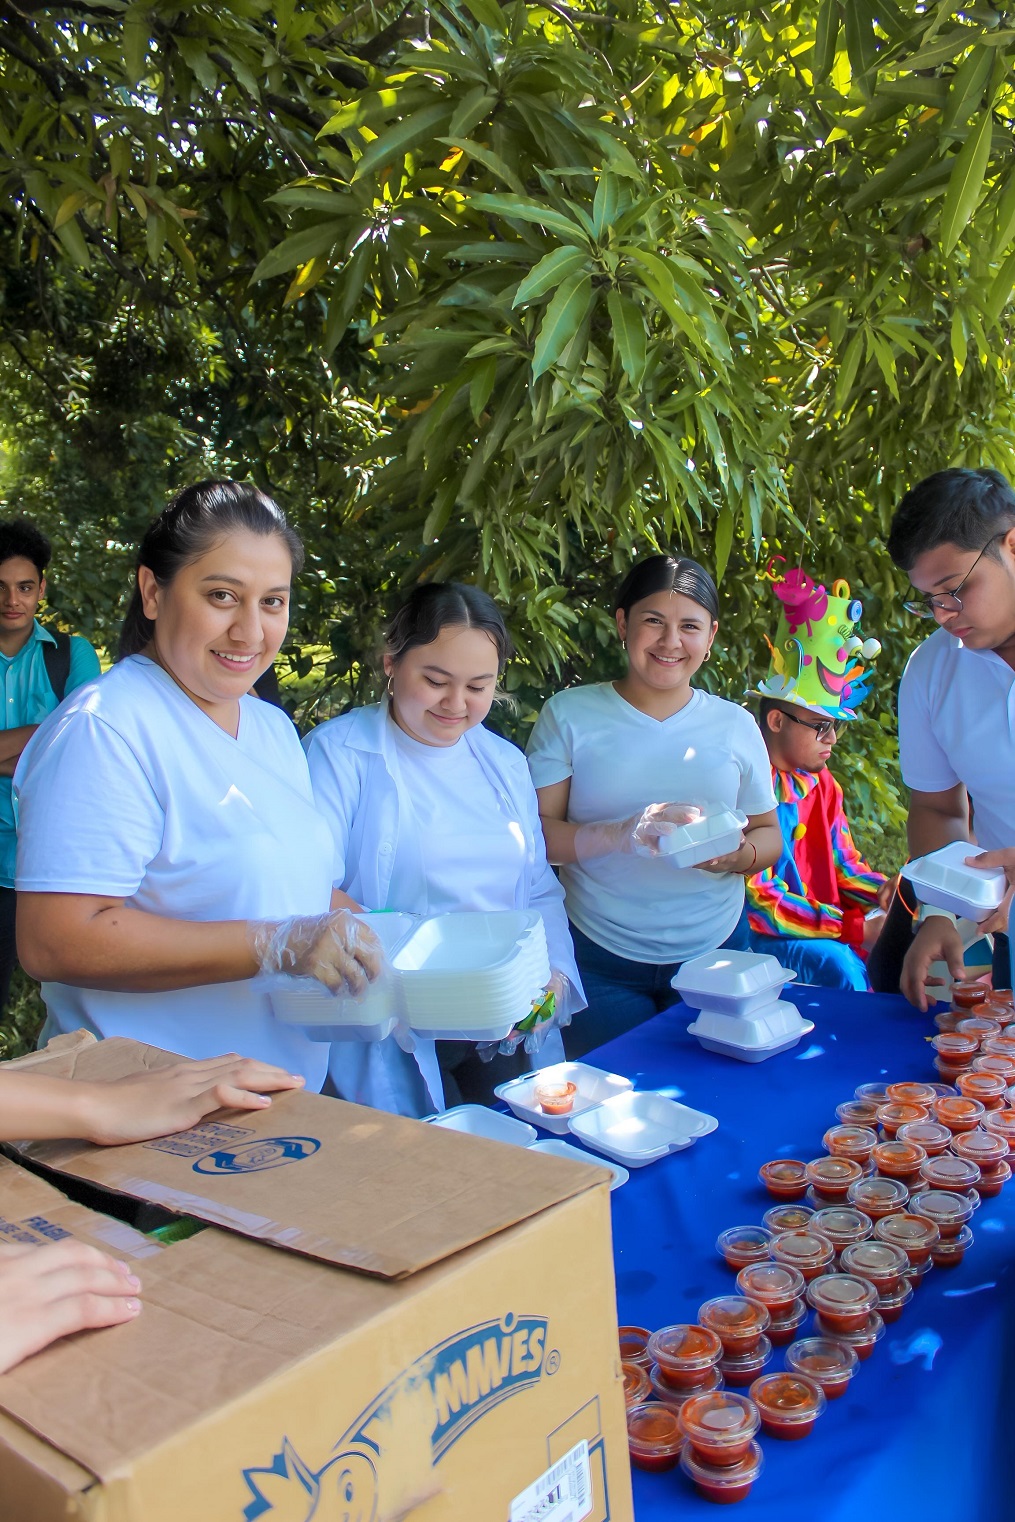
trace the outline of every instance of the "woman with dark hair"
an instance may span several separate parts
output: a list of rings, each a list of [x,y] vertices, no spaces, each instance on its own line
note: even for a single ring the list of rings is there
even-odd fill
[[[381,965],[377,941],[345,908],[330,912],[332,842],[315,806],[305,758],[289,718],[248,691],[274,659],[287,629],[291,578],[302,562],[302,545],[275,502],[250,485],[213,480],[183,490],[150,527],[139,550],[134,594],[123,625],[119,661],[110,672],[72,694],[30,741],[14,778],[20,815],[17,870],[19,954],[27,971],[41,979],[49,1017],[43,1037],[83,1027],[101,1036],[126,1035],[196,1059],[234,1050],[294,1070],[319,1090],[326,1072],[326,1050],[273,1018],[265,972],[313,975],[332,988],[361,990]]]
[[[628,666],[620,681],[566,689],[547,701],[533,730],[527,750],[550,861],[560,866],[577,959],[589,1004],[580,1024],[564,1037],[571,1059],[651,1017],[674,1002],[669,980],[682,962],[721,946],[749,950],[744,879],[778,859],[779,837],[769,759],[758,725],[745,709],[691,686],[692,677],[709,658],[718,627],[718,595],[710,575],[693,559],[659,554],[635,564],[615,597],[616,624]],[[698,868],[677,869],[660,851],[660,839],[691,819],[703,804],[721,804],[744,812],[749,820],[737,849]]]
[[[504,621],[493,599],[475,586],[446,583],[418,586],[397,611],[388,628],[383,663],[388,687],[383,702],[355,710],[320,726],[305,741],[317,804],[327,819],[336,843],[333,885],[369,910],[393,909],[426,915],[458,911],[539,910],[545,924],[559,1020],[584,1007],[559,884],[546,861],[535,796],[522,752],[484,727],[501,671],[513,651]],[[402,1113],[421,1115],[451,1099],[488,1097],[494,1082],[522,1070],[521,1059],[499,1058],[484,1066],[469,1043],[419,1043],[409,1057],[390,1039],[379,1043],[337,1042],[332,1046],[331,1084],[341,1097]]]

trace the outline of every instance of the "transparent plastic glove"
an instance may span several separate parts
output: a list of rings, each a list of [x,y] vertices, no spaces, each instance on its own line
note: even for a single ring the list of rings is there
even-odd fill
[[[362,995],[379,974],[384,960],[382,946],[376,935],[348,909],[338,909],[322,915],[293,917],[279,922],[249,922],[248,942],[261,970],[267,973],[283,973],[294,976],[315,978],[336,994]]]
[[[523,1043],[526,1054],[537,1054],[552,1030],[566,1028],[571,1022],[571,1013],[563,1010],[570,987],[567,976],[554,971],[544,990],[544,999],[534,1003],[532,1011],[499,1043],[483,1043],[476,1047],[481,1060],[489,1062],[496,1054],[512,1056]]]
[[[697,806],[674,803],[655,803],[624,820],[583,824],[577,829],[574,842],[576,858],[581,862],[611,854],[630,854],[646,857],[658,856],[660,839],[670,834],[678,827],[692,822],[700,817],[700,810]]]

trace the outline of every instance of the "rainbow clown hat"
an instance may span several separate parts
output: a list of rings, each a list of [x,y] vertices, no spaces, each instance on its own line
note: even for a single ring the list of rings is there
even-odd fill
[[[774,561],[769,563],[767,577],[781,606],[774,641],[765,637],[772,655],[769,672],[750,694],[802,707],[817,715],[841,721],[855,720],[857,707],[867,695],[870,675],[863,663],[874,660],[882,648],[877,639],[862,639],[857,631],[863,605],[851,596],[848,583],[840,579],[834,583],[830,594],[798,568],[778,576],[773,570]]]

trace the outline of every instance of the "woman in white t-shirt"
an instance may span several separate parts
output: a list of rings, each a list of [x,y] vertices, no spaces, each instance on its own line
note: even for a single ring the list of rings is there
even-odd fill
[[[19,817],[17,878],[19,953],[27,972],[41,979],[49,1018],[43,1037],[83,1027],[100,1036],[126,1035],[196,1059],[234,1050],[294,1070],[317,1090],[325,1077],[327,1049],[274,1020],[266,975],[282,972],[316,976],[333,989],[362,989],[381,965],[377,941],[346,909],[330,910],[332,845],[325,823],[315,808],[305,757],[288,716],[247,693],[273,660],[287,630],[291,578],[302,562],[302,545],[274,502],[252,486],[221,480],[183,490],[147,531],[139,553],[136,589],[123,626],[120,660],[108,673],[73,693],[38,730],[23,754],[14,781]]]
[[[712,578],[694,560],[657,554],[635,565],[616,594],[616,623],[627,657],[627,672],[619,681],[563,690],[540,711],[527,750],[550,861],[560,866],[577,959],[589,1005],[579,1026],[564,1036],[572,1059],[673,1004],[670,978],[683,961],[721,946],[749,950],[744,878],[774,863],[780,848],[770,763],[759,727],[745,709],[691,686],[692,677],[709,657],[718,626],[718,597]],[[687,811],[705,803],[726,805],[747,814],[748,822],[737,849],[698,868],[677,869],[659,851],[659,839],[696,815]]]
[[[326,722],[305,741],[316,802],[328,821],[336,844],[334,886],[369,910],[393,909],[424,915],[458,911],[539,910],[545,925],[559,1020],[585,1007],[574,959],[560,884],[547,864],[535,795],[522,752],[484,727],[511,644],[503,619],[492,598],[476,587],[452,583],[419,586],[396,613],[387,632],[384,668],[388,681],[386,700]],[[483,1065],[471,1043],[421,1042],[409,1057],[390,1039],[380,1043],[336,1042],[331,1051],[330,1082],[340,1096],[407,1114],[421,1114],[450,1100],[488,1098],[494,1083],[532,1066],[532,1058],[503,1056]]]

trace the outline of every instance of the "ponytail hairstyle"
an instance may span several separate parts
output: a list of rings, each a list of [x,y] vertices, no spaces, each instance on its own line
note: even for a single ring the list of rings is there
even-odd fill
[[[627,619],[634,604],[660,593],[681,594],[705,609],[713,622],[718,622],[719,608],[717,588],[711,576],[697,561],[687,557],[662,554],[655,554],[635,563],[621,582],[615,597],[614,612],[623,611]]]
[[[137,555],[136,568],[148,567],[161,588],[170,584],[181,570],[205,554],[226,535],[242,530],[264,537],[275,535],[282,539],[290,553],[293,575],[299,574],[305,560],[302,542],[274,500],[251,484],[227,480],[207,480],[182,489],[147,529]],[[140,589],[136,582],[121,629],[118,660],[143,651],[153,639],[156,625],[144,613]]]
[[[514,647],[502,614],[494,601],[486,592],[475,586],[454,582],[439,582],[418,585],[399,607],[390,621],[385,636],[386,649],[396,666],[408,650],[434,642],[446,627],[477,628],[487,633],[496,647],[499,673],[514,653]]]

